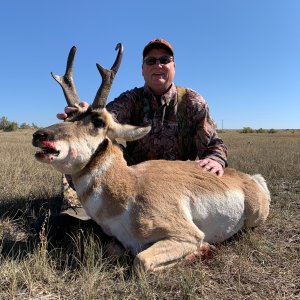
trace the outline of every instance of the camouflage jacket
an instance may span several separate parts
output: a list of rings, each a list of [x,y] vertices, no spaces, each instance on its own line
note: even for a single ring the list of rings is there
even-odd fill
[[[178,106],[178,89],[173,83],[171,89],[165,94],[159,97],[154,96],[146,85],[140,88],[135,88],[125,92],[111,102],[107,104],[107,108],[120,123],[124,123],[141,126],[150,125],[152,126],[150,133],[140,140],[128,143],[124,151],[124,155],[129,165],[136,164],[143,161],[155,159],[180,160],[203,158],[208,157],[217,161],[224,167],[227,165],[227,149],[223,142],[217,135],[214,122],[210,116],[208,106],[203,97],[193,90],[188,88],[184,89],[185,102],[183,116],[180,118]],[[183,134],[185,141],[181,147],[180,141]],[[182,123],[184,123],[184,134],[182,133]],[[182,146],[185,151],[180,151]]]

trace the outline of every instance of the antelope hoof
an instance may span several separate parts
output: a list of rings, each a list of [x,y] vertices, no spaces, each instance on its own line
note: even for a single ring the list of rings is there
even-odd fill
[[[185,265],[193,263],[200,259],[203,261],[204,261],[213,257],[217,252],[217,248],[214,246],[207,243],[202,243],[202,244],[198,250],[186,256],[185,257],[183,263]]]

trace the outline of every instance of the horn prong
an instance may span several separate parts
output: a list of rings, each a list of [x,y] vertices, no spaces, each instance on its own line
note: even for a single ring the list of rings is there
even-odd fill
[[[103,68],[100,64],[96,64],[98,70],[102,78],[102,82],[97,92],[94,100],[92,106],[94,108],[104,108],[106,103],[109,92],[113,82],[115,76],[118,70],[121,63],[122,58],[124,49],[122,44],[119,42],[116,46],[115,50],[119,50],[115,61],[113,65],[110,70]]]
[[[70,50],[67,61],[67,64],[65,74],[62,76],[57,75],[52,72],[51,73],[52,77],[59,83],[64,93],[68,106],[76,107],[80,102],[81,102],[76,90],[75,84],[73,78],[73,67],[74,59],[76,52],[76,48],[74,45]]]

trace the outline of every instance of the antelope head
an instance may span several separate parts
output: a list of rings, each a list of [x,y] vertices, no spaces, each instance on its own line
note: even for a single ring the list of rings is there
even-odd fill
[[[68,57],[66,70],[64,76],[59,76],[51,73],[53,77],[61,86],[65,96],[68,107],[69,106],[78,108],[77,112],[66,119],[65,122],[56,124],[37,131],[33,135],[32,144],[42,150],[35,153],[35,158],[39,161],[53,165],[54,168],[66,174],[75,174],[84,168],[98,150],[103,148],[103,144],[109,139],[113,141],[118,140],[132,141],[141,138],[150,131],[150,127],[139,127],[127,125],[122,125],[116,122],[110,114],[105,108],[105,104],[113,81],[120,65],[123,53],[123,47],[120,43],[115,47],[118,52],[117,57],[112,67],[108,70],[97,64],[98,69],[102,78],[101,85],[96,94],[94,101],[87,110],[83,111],[79,107],[80,99],[77,93],[73,79],[73,64],[76,51],[76,47],[72,47]]]

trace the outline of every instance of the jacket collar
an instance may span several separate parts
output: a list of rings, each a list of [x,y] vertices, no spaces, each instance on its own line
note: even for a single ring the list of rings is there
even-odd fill
[[[170,103],[175,103],[177,91],[176,86],[173,82],[170,88],[166,93],[161,96],[161,101],[163,106],[164,105],[169,106]],[[155,100],[156,98],[155,96],[147,84],[145,84],[144,87],[145,94],[148,99]]]

